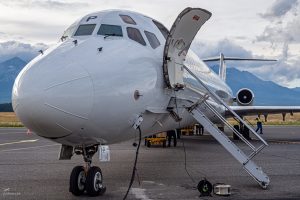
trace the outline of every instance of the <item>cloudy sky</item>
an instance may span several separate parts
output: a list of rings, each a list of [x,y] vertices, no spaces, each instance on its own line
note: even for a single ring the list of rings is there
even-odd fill
[[[298,15],[300,10],[300,0],[253,0],[249,1],[241,0],[185,0],[154,0],[148,1],[144,0],[81,0],[0,0],[0,61],[19,55],[24,60],[29,61],[39,50],[57,42],[64,30],[73,22],[82,16],[91,12],[107,9],[124,9],[136,11],[157,19],[170,28],[173,22],[182,9],[186,7],[200,7],[209,10],[213,15],[200,31],[195,40],[192,47],[200,57],[216,56],[221,52],[228,56],[271,58],[278,59],[277,63],[226,63],[230,66],[249,71],[265,80],[271,80],[281,85],[289,87],[300,87],[300,19]]]

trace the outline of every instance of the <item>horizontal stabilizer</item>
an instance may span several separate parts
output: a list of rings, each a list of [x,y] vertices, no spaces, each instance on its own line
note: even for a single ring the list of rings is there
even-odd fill
[[[224,60],[237,61],[278,61],[274,59],[265,59],[251,58],[247,58],[231,57],[226,57],[224,56],[223,60],[226,61]],[[204,62],[219,61],[221,60],[220,57],[212,57],[210,58],[202,59]]]
[[[230,57],[225,57],[221,52],[219,57],[214,57],[203,59],[201,60],[205,62],[218,61],[220,62],[219,69],[219,76],[224,82],[226,79],[226,66],[225,62],[226,60],[233,61],[278,61],[274,59],[268,59],[252,58],[248,58]]]

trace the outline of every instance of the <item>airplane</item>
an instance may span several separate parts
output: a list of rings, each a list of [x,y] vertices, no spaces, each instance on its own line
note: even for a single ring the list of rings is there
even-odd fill
[[[188,7],[180,13],[169,31],[163,24],[152,18],[136,12],[121,10],[107,10],[91,13],[74,22],[64,33],[57,44],[44,51],[27,64],[17,77],[14,84],[12,98],[13,108],[17,116],[26,127],[40,136],[61,144],[59,159],[70,159],[74,154],[83,156],[85,165],[73,167],[70,177],[70,192],[77,196],[86,192],[89,196],[97,196],[103,194],[105,190],[101,169],[96,166],[92,166],[92,158],[99,149],[99,145],[107,145],[133,139],[138,131],[141,138],[158,133],[199,123],[228,151],[259,184],[262,188],[266,188],[270,182],[269,177],[251,159],[267,146],[266,141],[258,134],[242,119],[244,115],[262,113],[279,113],[300,112],[300,107],[292,106],[283,107],[253,106],[254,95],[252,91],[243,87],[235,96],[230,88],[225,82],[226,74],[225,57],[221,54],[220,60],[221,64],[219,75],[215,74],[204,62],[217,59],[208,59],[203,61],[189,48],[196,34],[206,21],[211,17],[211,13],[205,9]],[[231,116],[243,126],[249,129],[262,144],[258,147],[244,137],[242,132],[237,130],[226,120]],[[253,151],[249,156],[245,153],[217,127],[227,126]]]

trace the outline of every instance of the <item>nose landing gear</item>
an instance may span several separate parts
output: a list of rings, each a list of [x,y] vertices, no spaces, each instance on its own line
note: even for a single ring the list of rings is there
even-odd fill
[[[70,186],[69,190],[73,195],[77,196],[81,195],[85,192],[90,196],[96,196],[104,194],[106,190],[106,188],[107,187],[103,186],[103,179],[102,172],[100,168],[95,166],[91,166],[92,160],[92,156],[96,153],[98,149],[97,145],[93,146],[85,147],[76,147],[74,152],[78,155],[82,155],[84,159],[85,163],[85,166],[78,166],[74,167],[71,173],[70,178]]]
[[[86,179],[86,191],[89,196],[96,196],[104,194],[105,190],[106,192],[106,187],[103,186],[102,181],[103,179],[101,169],[98,167],[92,166],[88,172]]]
[[[76,196],[79,196],[83,194],[85,190],[85,185],[86,177],[85,172],[83,166],[78,166],[74,167],[71,173],[70,178],[70,186],[69,191]]]

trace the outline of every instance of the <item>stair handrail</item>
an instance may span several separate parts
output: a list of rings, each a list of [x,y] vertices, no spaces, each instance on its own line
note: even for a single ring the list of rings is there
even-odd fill
[[[243,119],[247,122],[249,123],[247,124],[250,124],[252,128],[256,127],[253,125],[255,124],[253,124],[246,118]]]
[[[210,108],[210,109],[214,114],[218,116],[219,120],[220,118],[222,122],[227,125],[228,129],[229,127],[231,131],[232,131],[245,143],[254,151],[257,151],[256,147],[249,142],[242,134],[238,131],[225,119],[224,118],[217,110],[212,107],[209,103],[205,102],[205,105]]]
[[[251,127],[236,113],[217,95],[216,95],[214,91],[213,91],[202,81],[187,67],[184,65],[182,65],[185,70],[192,76],[205,88],[207,92],[209,92],[212,97],[220,103],[229,111],[238,119],[238,121],[242,122],[253,134],[263,142],[265,146],[268,146],[267,142],[258,134],[254,131],[252,127]]]

